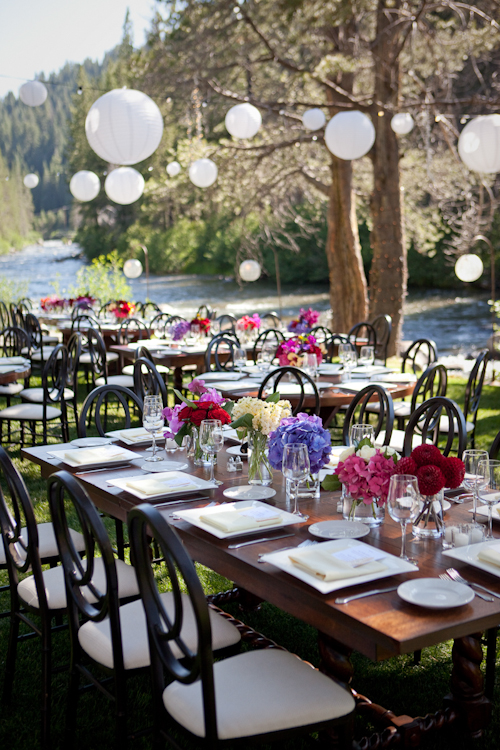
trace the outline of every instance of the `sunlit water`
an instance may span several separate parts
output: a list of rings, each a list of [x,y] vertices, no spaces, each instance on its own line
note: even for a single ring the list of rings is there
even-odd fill
[[[467,292],[431,291],[410,294],[405,305],[404,339],[431,338],[436,342],[440,353],[473,354],[485,346],[491,334],[491,319],[486,295],[473,295]],[[274,284],[266,282],[257,282],[242,289],[231,279],[211,276],[183,275],[179,276],[150,276],[148,293],[145,276],[131,282],[134,300],[143,300],[147,297],[184,315],[192,314],[204,302],[219,312],[228,312],[237,316],[245,312],[279,311],[279,301]],[[56,276],[60,294],[67,294],[75,283],[77,271],[84,263],[78,246],[47,242],[43,246],[35,245],[27,247],[21,252],[0,256],[0,277],[28,283],[28,296],[37,301],[55,291]],[[282,315],[287,318],[297,313],[300,307],[312,307],[323,312],[329,309],[328,287],[305,286],[284,287],[281,302]]]

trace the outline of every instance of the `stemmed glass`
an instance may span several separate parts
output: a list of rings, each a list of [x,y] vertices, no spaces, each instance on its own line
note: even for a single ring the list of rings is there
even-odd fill
[[[214,478],[214,472],[215,454],[219,452],[222,448],[224,443],[224,434],[222,428],[222,424],[220,420],[212,419],[201,421],[199,436],[200,444],[203,451],[209,455],[211,468],[209,481],[217,485],[224,484]]]
[[[485,481],[485,476],[480,476],[478,469],[478,465],[480,461],[488,461],[489,456],[486,450],[469,449],[463,452],[462,459],[464,463],[465,471],[464,479],[463,483],[466,489],[473,491],[474,504],[473,505],[473,522],[476,523],[476,515],[478,495],[478,491]]]
[[[316,380],[318,376],[318,364],[317,355],[314,353],[305,353],[303,356],[303,368],[310,376],[313,380]]]
[[[368,438],[373,444],[375,439],[375,435],[374,426],[369,424],[359,423],[351,425],[349,432],[349,444],[354,447],[357,448],[362,439]]]
[[[500,461],[488,459],[488,460],[479,460],[477,472],[481,478],[479,484],[479,497],[488,507],[488,531],[485,537],[488,540],[493,539],[492,528],[492,516],[493,506],[500,502]]]
[[[159,431],[164,425],[164,417],[162,413],[163,405],[161,395],[147,395],[144,400],[143,411],[143,426],[152,436],[152,455],[144,459],[148,462],[156,462],[164,460],[160,456],[156,455],[156,444],[155,433]]]
[[[374,361],[374,347],[370,345],[371,346],[362,346],[360,350],[360,354],[358,360],[358,365],[368,366],[373,365]]]
[[[283,451],[282,472],[285,477],[289,481],[294,494],[294,508],[293,513],[304,521],[310,516],[305,515],[299,510],[298,505],[299,485],[300,481],[308,477],[310,473],[310,464],[307,446],[302,443],[291,443],[285,445]]]
[[[266,373],[269,370],[272,362],[275,356],[277,345],[276,347],[276,343],[268,342],[264,342],[264,343],[258,355],[257,362],[259,369]]]
[[[235,347],[233,351],[233,357],[234,365],[239,372],[241,373],[243,369],[247,364],[247,358],[245,349],[239,347]]]
[[[351,369],[356,365],[357,359],[356,351],[354,349],[351,344],[339,344],[338,349],[340,359],[343,365],[346,372],[348,378],[350,377],[350,373]]]
[[[406,528],[408,524],[416,519],[420,508],[419,495],[417,477],[410,475],[400,474],[402,475],[392,475],[390,479],[389,489],[387,503],[389,514],[392,519],[400,523],[401,527],[402,540],[400,558],[412,563],[416,561],[406,556]]]

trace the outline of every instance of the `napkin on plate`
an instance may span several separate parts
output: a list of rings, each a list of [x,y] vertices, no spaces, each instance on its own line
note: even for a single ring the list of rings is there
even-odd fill
[[[151,439],[151,435],[148,431],[143,428],[131,428],[124,430],[120,431],[120,437],[124,438],[131,442],[142,442],[147,439]]]
[[[20,365],[29,364],[25,357],[19,356],[13,356],[11,357],[0,357],[0,365]]]
[[[83,465],[96,463],[100,463],[108,461],[116,461],[123,457],[124,459],[128,457],[128,452],[124,453],[122,449],[112,446],[102,446],[98,448],[85,448],[76,450],[66,451],[63,457],[78,465]]]
[[[486,547],[479,551],[478,555],[478,559],[484,562],[500,567],[500,546],[498,545]]]
[[[331,551],[324,551],[316,548],[290,554],[289,558],[292,564],[316,578],[325,582],[357,577],[378,573],[387,570],[387,566],[377,560],[373,560],[355,567],[350,563],[333,556]]]
[[[131,479],[126,482],[126,486],[143,494],[149,496],[179,492],[194,489],[199,489],[198,485],[192,482],[189,477],[183,478],[174,477],[169,479],[160,479],[154,477]]]
[[[200,520],[226,533],[242,531],[247,531],[279,525],[282,521],[282,515],[273,508],[248,507],[243,510],[235,510],[221,511],[209,514],[201,515]]]

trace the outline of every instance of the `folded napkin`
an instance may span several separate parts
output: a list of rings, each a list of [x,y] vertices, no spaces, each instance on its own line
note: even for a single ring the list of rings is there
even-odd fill
[[[29,360],[26,360],[26,358],[21,356],[15,356],[11,357],[0,357],[0,366],[13,365],[20,365],[29,364]]]
[[[243,510],[235,510],[221,511],[200,516],[200,520],[226,533],[242,531],[249,531],[279,525],[282,521],[282,515],[277,511],[271,508],[253,507],[248,507]]]
[[[149,477],[145,479],[131,479],[125,483],[127,487],[148,496],[168,494],[193,489],[199,489],[198,485],[192,482],[189,477],[181,478],[159,479],[155,477]]]
[[[0,373],[5,373],[13,371],[14,365],[11,364],[9,365],[0,364]]]
[[[497,546],[486,547],[481,550],[478,554],[478,559],[484,562],[500,567],[500,545],[495,545]]]
[[[315,547],[314,549],[309,549],[288,555],[293,565],[313,576],[323,581],[332,581],[364,576],[364,575],[375,574],[387,570],[387,566],[382,563],[375,560],[355,567],[349,563],[333,556],[331,551],[324,551]]]
[[[102,446],[98,448],[87,448],[68,451],[64,452],[64,458],[68,459],[77,465],[81,465],[106,462],[107,461],[116,461],[123,457],[124,459],[128,457],[128,452],[124,453],[122,449],[112,446]]]
[[[329,468],[336,468],[340,460],[341,455],[347,448],[347,446],[336,446],[332,448],[330,455],[330,459],[324,468],[328,467]]]
[[[124,438],[131,442],[142,442],[147,439],[151,439],[151,435],[148,431],[143,428],[131,428],[124,430],[120,431],[120,437]]]

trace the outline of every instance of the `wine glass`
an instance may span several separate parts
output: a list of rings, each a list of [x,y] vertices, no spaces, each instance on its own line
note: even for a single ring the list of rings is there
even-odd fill
[[[155,433],[159,431],[164,425],[164,417],[162,413],[163,405],[161,395],[147,395],[144,400],[143,413],[143,426],[152,436],[152,455],[144,459],[148,462],[156,462],[164,460],[156,454],[156,444]]]
[[[318,373],[318,366],[317,355],[314,353],[306,352],[303,356],[303,368],[310,376],[314,380],[316,380]]]
[[[339,354],[340,359],[342,363],[346,374],[349,379],[350,373],[352,367],[356,366],[357,357],[356,353],[352,345],[348,343],[349,344],[339,344],[338,348]]]
[[[478,493],[480,487],[486,479],[480,476],[478,470],[478,465],[480,461],[488,461],[488,454],[486,450],[469,449],[463,452],[462,460],[464,461],[465,473],[463,483],[466,489],[472,490],[474,503],[473,506],[473,522],[476,523],[476,516]]]
[[[369,366],[373,365],[374,361],[374,347],[370,345],[371,346],[362,346],[360,350],[360,354],[358,360],[358,365]]]
[[[241,373],[243,369],[247,364],[247,358],[245,349],[241,347],[235,347],[233,351],[233,357],[234,365],[239,372]]]
[[[303,514],[298,507],[299,482],[309,476],[310,472],[310,464],[307,446],[301,443],[284,444],[282,468],[282,472],[286,479],[289,480],[294,493],[294,508],[293,513],[304,521],[308,520],[308,516]]]
[[[406,528],[408,524],[416,519],[420,508],[417,477],[411,475],[401,474],[391,476],[387,501],[388,512],[392,519],[400,523],[401,527],[402,540],[400,558],[412,563],[416,561],[406,556]]]
[[[200,444],[203,451],[209,455],[211,468],[209,481],[220,486],[222,482],[214,478],[214,472],[215,454],[219,452],[222,448],[224,443],[224,434],[222,428],[221,420],[211,419],[201,421],[199,436]]]
[[[259,369],[266,373],[269,370],[272,362],[275,356],[277,345],[276,347],[276,343],[266,341],[263,345],[258,355],[257,362]]]
[[[488,531],[485,537],[486,541],[493,539],[492,528],[492,516],[493,506],[500,502],[500,461],[488,459],[478,461],[477,475],[481,478],[478,484],[479,488],[479,496],[483,503],[487,504],[488,508]]]
[[[351,425],[349,432],[349,444],[354,447],[357,448],[359,444],[363,439],[368,438],[374,445],[375,437],[374,425],[368,424],[359,423]]]

